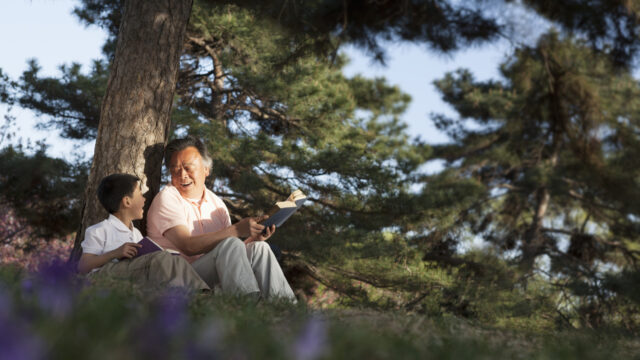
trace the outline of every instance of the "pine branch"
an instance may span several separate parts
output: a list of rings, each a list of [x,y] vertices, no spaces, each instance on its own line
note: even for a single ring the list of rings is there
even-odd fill
[[[351,286],[342,287],[337,285],[329,279],[322,275],[318,268],[318,264],[308,259],[304,259],[300,256],[291,252],[283,251],[282,253],[285,262],[293,261],[295,265],[301,267],[303,272],[312,278],[330,289],[346,296],[355,301],[361,300],[353,295],[359,291],[355,287]]]

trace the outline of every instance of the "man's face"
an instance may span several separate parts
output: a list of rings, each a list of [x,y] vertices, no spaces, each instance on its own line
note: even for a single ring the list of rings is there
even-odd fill
[[[205,185],[205,180],[209,173],[209,169],[205,167],[201,156],[195,147],[188,147],[178,152],[174,153],[171,159],[169,168],[171,176],[171,184],[176,187],[182,196],[186,198],[199,199],[203,196]]]

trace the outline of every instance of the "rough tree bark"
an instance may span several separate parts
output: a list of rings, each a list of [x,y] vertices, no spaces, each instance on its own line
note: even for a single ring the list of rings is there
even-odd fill
[[[107,214],[98,201],[95,193],[100,180],[110,173],[131,173],[141,178],[148,208],[153,197],[159,190],[161,175],[163,150],[167,140],[170,127],[170,114],[176,85],[180,56],[193,0],[126,0],[106,92],[102,105],[93,161],[84,197],[81,226],[78,230],[70,260],[75,263],[81,254],[81,245],[86,227],[105,219]],[[144,232],[144,221],[137,226]]]

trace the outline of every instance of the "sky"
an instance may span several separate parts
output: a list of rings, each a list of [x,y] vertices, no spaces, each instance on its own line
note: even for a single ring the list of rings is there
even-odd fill
[[[344,71],[347,76],[359,74],[369,77],[386,77],[388,82],[397,86],[412,97],[412,101],[402,120],[408,124],[408,132],[412,138],[418,137],[430,144],[446,142],[448,138],[433,127],[429,114],[434,113],[455,114],[440,98],[431,82],[443,77],[445,73],[460,68],[469,68],[477,80],[499,79],[498,67],[510,51],[509,44],[502,42],[480,46],[446,56],[430,52],[425,45],[405,44],[388,44],[388,60],[385,66],[374,62],[357,48],[350,47],[345,50],[352,60]],[[0,69],[16,80],[26,68],[27,59],[36,58],[42,68],[41,76],[57,76],[59,65],[76,62],[84,65],[83,69],[87,71],[92,60],[101,57],[101,48],[107,36],[99,27],[84,27],[71,12],[77,0],[5,0],[0,3]],[[34,129],[37,119],[33,113],[16,107],[10,109],[0,103],[0,122],[7,113],[15,117],[19,130],[17,136],[33,141],[44,140],[52,146],[48,149],[48,154],[70,160],[75,152],[85,157],[92,155],[94,143],[89,142],[78,147],[78,142],[60,138],[54,131],[43,131]],[[7,145],[0,143],[0,148]]]

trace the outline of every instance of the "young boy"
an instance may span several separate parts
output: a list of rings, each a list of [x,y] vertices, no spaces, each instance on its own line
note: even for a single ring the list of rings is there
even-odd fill
[[[158,251],[132,259],[140,246],[138,242],[143,238],[139,230],[134,227],[132,221],[143,218],[145,199],[141,192],[140,178],[127,174],[112,174],[102,179],[97,190],[97,195],[100,202],[109,213],[108,219],[87,228],[82,246],[83,253],[79,261],[78,268],[80,273],[104,274],[159,285],[186,287],[193,290],[210,289],[207,285],[199,276],[187,261],[180,256],[176,256],[164,251]]]

